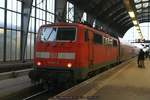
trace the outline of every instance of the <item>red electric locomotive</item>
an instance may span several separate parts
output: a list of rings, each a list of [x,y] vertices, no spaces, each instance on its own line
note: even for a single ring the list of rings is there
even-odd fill
[[[57,80],[64,81],[72,79],[76,80],[80,80],[85,79],[89,77],[90,73],[95,71],[103,67],[108,65],[113,64],[120,62],[120,43],[118,39],[111,36],[107,34],[102,31],[97,30],[82,24],[76,23],[54,23],[56,24],[45,25],[41,26],[38,32],[38,35],[36,41],[35,51],[34,62],[35,66],[35,70],[31,71],[29,75],[32,80],[37,80],[41,79],[49,81]]]

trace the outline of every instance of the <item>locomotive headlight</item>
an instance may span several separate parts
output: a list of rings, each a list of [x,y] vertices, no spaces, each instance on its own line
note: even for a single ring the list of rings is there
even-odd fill
[[[71,62],[70,64],[69,62],[67,65],[68,68],[71,68],[72,66]]]
[[[37,64],[39,66],[41,66],[41,62],[38,61]]]

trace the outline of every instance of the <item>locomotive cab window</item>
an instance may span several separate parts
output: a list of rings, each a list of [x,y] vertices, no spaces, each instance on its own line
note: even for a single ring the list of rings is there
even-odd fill
[[[54,28],[44,27],[40,29],[40,37],[41,41],[54,41],[56,39],[56,35],[57,31],[56,33],[56,28]]]
[[[75,40],[75,35],[76,31],[75,28],[58,28],[56,40],[63,40],[63,41],[67,40],[71,41]]]
[[[63,41],[74,41],[76,36],[76,28],[61,28],[47,27],[42,27],[39,32],[40,36],[40,40],[45,42],[48,41],[60,41],[58,40]]]

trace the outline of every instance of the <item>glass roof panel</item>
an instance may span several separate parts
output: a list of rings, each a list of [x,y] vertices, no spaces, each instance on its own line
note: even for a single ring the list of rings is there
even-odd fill
[[[141,2],[141,0],[134,0],[135,3],[137,3]]]
[[[137,9],[141,8],[142,6],[142,4],[139,4],[135,5]]]
[[[150,0],[142,0],[143,2],[148,1]]]
[[[139,13],[142,12],[142,9],[140,9],[136,11]]]
[[[149,3],[143,3],[143,7],[146,8],[148,7]]]
[[[149,10],[147,9],[143,9],[143,12],[147,12],[148,14]]]

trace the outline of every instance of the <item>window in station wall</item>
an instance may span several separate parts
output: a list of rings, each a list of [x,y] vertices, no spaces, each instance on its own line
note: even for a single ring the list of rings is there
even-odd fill
[[[16,58],[14,59],[19,60],[20,58],[20,46],[21,42],[20,44],[21,38],[20,40],[21,32],[22,31],[17,31],[16,34],[16,57],[15,55]]]
[[[3,61],[3,51],[4,41],[4,37],[3,39],[4,35],[4,29],[2,28],[0,28],[0,61]]]
[[[17,32],[16,30],[12,30],[11,35],[12,36],[11,39],[11,60],[16,60],[16,53],[17,55],[16,50],[16,41],[17,39],[16,38],[17,34],[16,36]]]
[[[35,18],[31,17],[30,16],[29,30],[28,36],[27,39],[26,54],[25,58],[26,56],[26,59],[32,59],[33,58],[33,54],[30,54],[34,52],[33,49],[34,51],[34,42],[32,41],[36,41],[34,39],[34,34],[36,34],[34,27],[35,29]]]
[[[3,49],[4,50],[3,46],[4,48],[4,15],[5,17],[4,12],[5,4],[5,0],[0,0],[0,14],[1,12],[0,17],[0,61],[3,61],[3,51],[4,53]]]
[[[30,54],[31,56],[31,34],[33,33],[28,33],[27,42],[26,50],[25,59],[31,59]]]
[[[0,0],[0,7],[4,8],[5,4],[5,0]]]
[[[6,60],[9,61],[19,60],[20,52],[20,31],[12,30],[7,30],[7,34],[6,49]]]
[[[46,15],[44,10],[42,10],[38,8],[37,8],[36,12],[37,10],[36,18],[40,19],[41,20],[45,20],[45,15]]]
[[[1,15],[0,16],[0,61],[3,61],[3,53],[4,39],[4,9],[0,8]],[[2,1],[4,0],[0,1],[0,7],[4,7],[3,6],[4,1]]]
[[[3,28],[4,26],[4,9],[1,9],[0,7],[0,13],[1,11],[0,18],[0,27]]]
[[[54,23],[52,22],[54,22],[54,18],[55,8],[54,9],[55,5],[55,0],[37,0],[36,3],[35,8],[36,6],[36,23],[37,21],[36,26],[36,32],[37,32],[39,27],[44,24]]]
[[[30,16],[29,28],[29,32],[34,32],[35,30],[34,31],[35,25],[35,18],[31,17]]]
[[[7,29],[6,34],[6,61],[10,61],[19,60],[20,58],[19,59],[20,55],[20,38],[21,34],[20,36],[21,32],[20,34],[21,30],[21,9],[22,3],[20,1],[16,0],[10,0],[8,1],[7,2],[7,15],[4,15],[7,17],[7,21],[6,19],[7,24],[6,29]]]
[[[34,55],[34,41],[35,43],[34,39],[36,34],[32,33],[31,34],[31,42],[30,40],[31,44],[30,47],[31,47],[30,51],[31,49],[30,55],[31,53],[30,58],[33,59]]]
[[[55,7],[55,0],[47,0],[47,14],[46,12],[47,16],[47,20],[46,18],[47,21],[47,24],[52,23],[54,23],[54,19]]]
[[[27,44],[25,55],[25,59],[28,60],[33,59],[34,53],[34,33],[28,33]]]
[[[74,5],[72,3],[68,2],[67,3],[67,8],[66,21],[70,23],[73,22],[74,22]]]

